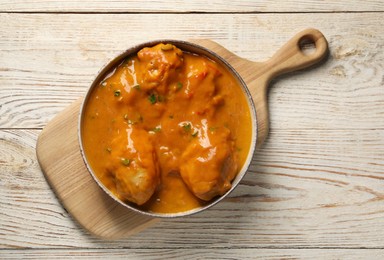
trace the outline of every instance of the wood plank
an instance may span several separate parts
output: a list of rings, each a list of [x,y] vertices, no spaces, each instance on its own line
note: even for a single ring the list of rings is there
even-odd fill
[[[179,0],[173,1],[156,0],[147,2],[137,0],[125,1],[121,0],[107,1],[96,1],[92,0],[74,1],[68,1],[32,0],[28,1],[16,0],[3,0],[0,6],[0,11],[15,12],[147,12],[243,12],[318,12],[379,11],[384,11],[384,5],[382,1],[378,0],[372,0],[364,1],[360,0],[350,1],[346,0],[336,1],[327,0],[323,1],[310,0],[306,1],[300,1],[294,0],[286,1],[236,0],[232,1],[218,0],[211,2],[201,0],[183,1]]]
[[[360,129],[384,129],[384,93],[383,89],[384,39],[382,13],[349,13],[345,14],[236,14],[227,15],[219,14],[145,14],[84,15],[64,14],[0,14],[0,22],[8,25],[0,31],[0,128],[41,128],[60,111],[84,94],[98,70],[111,58],[128,47],[144,41],[162,38],[184,39],[193,38],[210,38],[242,57],[257,61],[264,60],[272,56],[276,50],[296,33],[306,27],[315,27],[324,33],[330,44],[330,55],[328,60],[320,67],[280,78],[274,82],[269,94],[271,123],[271,127],[279,128]],[[206,21],[197,30],[196,21]]]
[[[178,250],[160,249],[81,249],[77,250],[69,249],[57,249],[43,250],[39,249],[25,250],[3,250],[0,255],[7,259],[50,259],[54,258],[67,259],[123,259],[162,259],[166,260],[171,259],[252,259],[258,258],[263,259],[348,259],[364,259],[377,260],[382,259],[384,253],[384,249],[332,249],[332,250],[318,249],[247,249],[228,248],[222,249],[202,249],[182,249]]]
[[[317,129],[302,130],[292,129],[272,129],[270,137],[264,146],[256,155],[249,171],[235,191],[226,199],[211,209],[191,217],[165,220],[130,238],[111,241],[104,241],[88,234],[74,222],[61,206],[46,182],[36,160],[35,145],[39,130],[0,130],[0,171],[2,175],[0,182],[0,249],[22,248],[49,249],[80,248],[120,248],[129,246],[130,249],[164,249],[229,248],[227,247],[244,249],[257,248],[346,248],[352,249],[365,248],[380,249],[384,248],[384,193],[382,188],[384,184],[384,133],[383,129],[347,130]]]

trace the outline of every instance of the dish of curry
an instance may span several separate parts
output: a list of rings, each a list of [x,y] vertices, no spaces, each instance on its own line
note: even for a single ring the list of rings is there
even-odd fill
[[[84,153],[91,169],[102,184],[119,199],[142,210],[159,213],[170,213],[183,212],[203,206],[213,199],[226,193],[231,187],[231,183],[247,159],[252,137],[252,122],[248,101],[237,79],[222,65],[204,56],[183,51],[171,44],[161,43],[155,46],[143,48],[136,54],[127,58],[106,74],[90,94],[84,107],[81,135]]]

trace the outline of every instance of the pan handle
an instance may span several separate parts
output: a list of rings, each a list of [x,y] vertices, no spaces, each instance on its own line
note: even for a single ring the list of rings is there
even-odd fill
[[[284,45],[267,61],[264,64],[266,70],[265,76],[267,76],[267,83],[273,78],[282,74],[306,68],[320,62],[328,53],[328,45],[327,41],[322,33],[315,29],[309,28],[298,33]],[[311,50],[307,53],[305,48],[306,44],[314,47],[314,50]]]

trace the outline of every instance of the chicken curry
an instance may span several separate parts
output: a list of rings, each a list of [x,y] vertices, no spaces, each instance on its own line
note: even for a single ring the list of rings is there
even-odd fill
[[[174,45],[161,43],[155,46],[143,48],[135,55],[127,58],[105,76],[91,92],[84,109],[81,134],[84,152],[88,162],[97,178],[119,199],[145,211],[160,213],[174,213],[187,211],[204,205],[214,198],[227,192],[231,187],[231,183],[245,162],[250,148],[252,127],[249,105],[242,89],[234,76],[221,65],[206,57],[182,51]]]

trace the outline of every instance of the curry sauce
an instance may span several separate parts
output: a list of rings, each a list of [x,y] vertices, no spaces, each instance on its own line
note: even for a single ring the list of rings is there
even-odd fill
[[[201,206],[218,196],[222,195],[231,188],[231,183],[238,173],[246,159],[251,145],[252,127],[249,105],[241,87],[232,74],[221,65],[203,56],[185,52],[170,44],[159,44],[153,47],[142,48],[136,55],[129,57],[106,75],[93,90],[88,99],[84,111],[82,123],[82,137],[83,147],[87,160],[95,175],[116,197],[141,209],[158,213],[173,213],[187,211]]]

